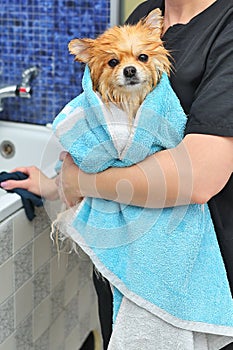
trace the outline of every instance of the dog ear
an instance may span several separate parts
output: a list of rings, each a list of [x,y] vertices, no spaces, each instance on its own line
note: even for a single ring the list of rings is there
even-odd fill
[[[148,16],[143,19],[143,24],[146,25],[158,33],[158,34],[162,32],[163,24],[163,19],[161,11],[159,8],[154,9],[156,10],[151,11],[148,15]]]
[[[92,39],[72,39],[68,45],[69,52],[74,55],[75,55],[75,60],[78,61],[86,63],[90,60],[90,49],[94,40]]]

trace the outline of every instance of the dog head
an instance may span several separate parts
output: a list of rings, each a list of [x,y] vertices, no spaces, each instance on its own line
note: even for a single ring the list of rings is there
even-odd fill
[[[161,35],[163,24],[163,20],[160,10],[156,9],[135,25],[114,26],[95,39],[73,39],[69,44],[69,50],[71,54],[75,55],[75,60],[88,64],[90,69],[93,86],[94,91],[98,91],[105,102],[111,101],[117,104],[123,104],[123,110],[125,104],[133,103],[137,104],[136,109],[140,105],[146,96],[158,83],[163,72],[169,73],[170,68],[169,55],[168,51],[164,47],[161,39]]]

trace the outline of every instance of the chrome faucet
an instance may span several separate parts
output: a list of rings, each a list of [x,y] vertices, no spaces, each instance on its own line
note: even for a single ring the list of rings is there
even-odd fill
[[[34,78],[38,75],[39,71],[38,67],[34,66],[27,69],[22,73],[22,79],[20,84],[18,85],[11,85],[0,88],[0,112],[3,111],[3,101],[5,98],[14,97],[26,98],[30,98],[32,93],[31,82]]]

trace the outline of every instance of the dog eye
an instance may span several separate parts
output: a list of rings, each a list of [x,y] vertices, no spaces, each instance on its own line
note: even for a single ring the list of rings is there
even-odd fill
[[[138,57],[138,60],[142,62],[147,62],[148,60],[148,55],[144,54],[140,54]]]
[[[115,59],[111,59],[108,63],[109,66],[113,68],[114,67],[118,65],[119,64],[119,60]]]

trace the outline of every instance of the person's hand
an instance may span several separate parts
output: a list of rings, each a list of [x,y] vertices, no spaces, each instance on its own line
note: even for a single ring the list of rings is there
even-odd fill
[[[81,201],[83,197],[80,191],[79,184],[79,180],[80,170],[73,160],[69,153],[63,151],[60,155],[60,159],[62,162],[62,167],[60,172],[56,179],[56,182],[58,189],[60,199],[69,207],[75,205]]]
[[[1,183],[0,185],[3,189],[7,190],[11,190],[15,188],[20,188],[25,189],[29,191],[46,199],[53,200],[58,199],[58,192],[56,184],[55,179],[51,179],[46,176],[41,170],[34,166],[28,167],[19,167],[12,170],[11,172],[19,171],[25,173],[29,177],[24,180],[8,180]]]

